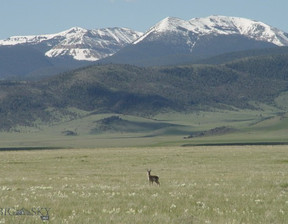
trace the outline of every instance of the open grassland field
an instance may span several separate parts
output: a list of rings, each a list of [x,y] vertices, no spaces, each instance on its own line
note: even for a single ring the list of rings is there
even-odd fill
[[[0,133],[0,140],[1,148],[28,147],[40,147],[73,148],[125,147],[162,146],[170,146],[193,145],[205,144],[268,143],[288,143],[287,133],[288,129],[288,115],[271,107],[266,106],[263,110],[224,110],[216,109],[192,113],[168,112],[145,118],[136,116],[119,114],[89,114],[78,119],[72,120],[64,120],[60,123],[48,125],[37,124],[33,127],[16,127],[14,131]]]
[[[20,151],[0,151],[0,203],[1,207],[0,216],[0,223],[42,223],[40,215],[50,219],[45,223],[83,223],[134,223],[194,223],[278,223],[288,223],[288,146],[198,146],[196,147],[158,147],[74,149]],[[146,174],[146,168],[152,168],[152,175],[159,175],[161,186],[149,185]]]

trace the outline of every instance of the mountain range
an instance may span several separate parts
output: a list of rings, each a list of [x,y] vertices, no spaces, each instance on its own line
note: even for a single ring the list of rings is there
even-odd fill
[[[243,18],[220,16],[212,16],[204,18],[196,18],[186,21],[178,18],[168,17],[161,21],[151,28],[131,45],[129,45],[104,61],[115,63],[125,63],[139,65],[162,65],[197,62],[202,59],[225,53],[239,51],[263,48],[270,48],[278,46],[288,46],[288,34],[276,28],[267,25],[263,23]]]
[[[90,62],[96,61],[102,58],[112,55],[139,37],[142,33],[136,32],[126,28],[110,28],[95,30],[88,30],[78,27],[74,27],[70,29],[56,34],[28,36],[14,36],[0,42],[0,66],[0,77],[5,78],[24,77],[24,79],[28,77],[41,77],[54,74],[86,65]],[[35,64],[35,58],[37,59]]]
[[[0,40],[0,78],[20,77],[24,79],[28,77],[42,77],[93,63],[110,63],[131,64],[144,66],[181,64],[190,63],[196,63],[204,59],[225,53],[245,50],[269,48],[283,46],[288,46],[288,34],[276,28],[267,25],[263,23],[243,18],[219,16],[211,16],[204,18],[195,18],[187,21],[178,18],[168,17],[164,19],[149,29],[147,32],[143,33],[124,28],[110,28],[94,30],[89,30],[77,27],[55,34],[27,36],[17,36],[11,37],[5,40]]]
[[[11,46],[20,45],[31,46],[45,54],[45,56],[52,58],[54,57],[69,56],[76,60],[95,61],[108,56],[112,55],[125,46],[140,37],[142,33],[125,28],[110,28],[95,30],[89,30],[78,27],[74,27],[70,29],[59,33],[46,35],[24,36],[14,36],[4,40],[0,41],[0,45]]]

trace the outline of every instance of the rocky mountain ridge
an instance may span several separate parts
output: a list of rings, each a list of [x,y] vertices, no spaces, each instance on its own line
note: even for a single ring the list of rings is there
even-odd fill
[[[143,33],[124,28],[107,28],[95,30],[89,30],[78,27],[74,27],[70,29],[56,34],[21,36],[14,36],[4,40],[0,40],[0,46],[6,46],[25,45],[32,46],[51,58],[69,56],[76,60],[96,61],[102,58],[112,55],[122,48],[129,44],[138,38]]]

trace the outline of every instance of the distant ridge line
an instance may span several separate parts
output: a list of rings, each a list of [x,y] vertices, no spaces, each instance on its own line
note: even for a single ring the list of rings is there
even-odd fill
[[[180,145],[183,147],[196,146],[247,146],[252,145],[250,146],[259,145],[259,146],[266,145],[288,145],[288,142],[250,142],[244,143],[246,142],[240,143],[241,142],[237,143],[192,143]]]
[[[63,147],[32,147],[26,146],[28,147],[4,147],[2,148],[1,146],[0,151],[25,151],[40,150],[51,150],[66,149]]]

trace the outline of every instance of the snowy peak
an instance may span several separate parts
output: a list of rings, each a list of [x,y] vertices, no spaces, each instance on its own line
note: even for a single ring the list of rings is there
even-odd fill
[[[257,40],[269,42],[279,46],[284,46],[288,45],[288,39],[284,32],[279,30],[264,23],[244,18],[237,17],[215,16],[210,16],[205,18],[196,18],[189,20],[190,24],[194,27],[193,31],[201,35],[213,34],[218,35],[220,34],[225,35],[238,34],[246,36]]]
[[[168,32],[178,32],[181,28],[186,30],[191,28],[190,25],[189,21],[187,21],[174,17],[167,17],[161,21],[154,26],[152,27],[138,39],[132,44],[136,44],[139,43],[144,40],[149,40],[152,35],[155,34],[158,36],[160,36]],[[153,36],[151,40],[155,40]]]
[[[37,35],[33,36],[31,35],[29,36],[13,36],[5,40],[0,40],[0,45],[10,45],[26,44],[30,44],[41,43],[42,41],[46,41],[54,37],[53,35]]]
[[[0,40],[0,45],[32,45],[39,48],[45,55],[49,57],[70,56],[77,60],[95,61],[113,54],[128,44],[129,44],[143,34],[126,28],[109,28],[94,30],[89,30],[78,27],[73,27],[60,33],[44,35],[16,36],[11,37],[5,40]]]
[[[241,35],[260,41],[268,42],[280,46],[288,46],[288,35],[282,31],[276,28],[270,26],[261,22],[255,21],[248,19],[238,17],[216,16],[210,16],[203,18],[194,18],[188,21],[177,18],[172,17],[168,17],[159,22],[148,31],[140,38],[133,43],[136,44],[144,40],[149,41],[153,41],[158,38],[169,33],[173,33],[179,35],[185,36],[188,38],[192,36],[194,37],[196,36],[201,37],[207,35],[231,35],[236,34]],[[191,39],[186,41],[191,42]],[[193,46],[194,44],[190,45]]]
[[[155,25],[154,29],[158,31],[158,32],[173,31],[177,30],[180,27],[186,27],[190,23],[186,21],[175,17],[168,17],[164,19],[157,24]]]
[[[86,32],[87,30],[78,27],[74,27],[70,29],[59,33],[53,34],[36,35],[20,36],[13,36],[5,40],[0,40],[0,45],[9,45],[28,44],[35,45],[40,43],[55,39],[63,39],[68,35],[72,35],[79,32]]]
[[[69,55],[73,57],[74,59],[79,60],[96,61],[102,58],[112,55],[128,44],[132,42],[142,34],[125,28],[108,28],[96,30],[92,30],[78,29],[73,28],[68,31],[65,38],[55,46],[44,54],[49,57],[55,57]]]
[[[79,27],[73,27],[63,32],[65,34],[66,32],[66,34],[81,33],[85,33],[89,30]]]

